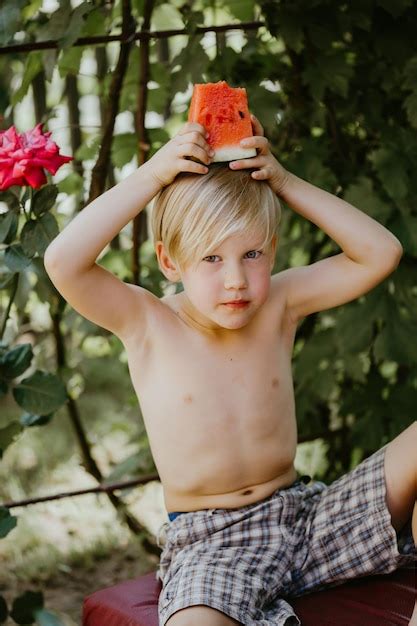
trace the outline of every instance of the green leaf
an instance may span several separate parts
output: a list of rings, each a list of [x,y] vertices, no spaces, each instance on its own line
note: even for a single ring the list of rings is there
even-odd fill
[[[22,426],[26,427],[39,426],[48,424],[51,420],[54,414],[42,415],[36,415],[28,413],[24,413],[20,418],[20,422]]]
[[[8,351],[0,356],[0,376],[9,380],[21,375],[30,365],[33,355],[32,345],[29,342],[24,344],[21,344]]]
[[[22,426],[17,421],[13,421],[5,427],[0,429],[0,458],[2,457],[5,450],[16,438],[22,431]]]
[[[98,135],[89,139],[88,142],[82,144],[78,150],[76,150],[74,157],[77,160],[81,161],[94,159],[98,153],[101,141],[101,137],[102,136]]]
[[[254,18],[255,8],[255,4],[254,0],[240,0],[237,2],[234,0],[224,0],[223,5],[228,9],[232,16],[236,18],[240,21],[250,21]]]
[[[278,6],[276,0],[267,0],[262,3],[262,10],[266,19],[267,28],[273,36],[282,38],[287,46],[299,54],[304,49],[303,14],[296,6],[287,5],[286,9],[282,8]]]
[[[159,78],[161,79],[160,86],[156,88],[149,88],[148,93],[148,104],[149,110],[153,111],[162,115],[164,114],[167,103],[170,98],[170,82],[168,77],[163,83],[162,77],[167,69],[165,68],[161,70]]]
[[[186,91],[190,80],[193,84],[202,82],[202,74],[205,73],[210,61],[208,56],[201,44],[202,35],[196,35],[188,40],[188,45],[183,48],[176,57],[171,61],[171,69],[177,68],[177,71],[171,75],[171,87],[174,93],[178,91]],[[177,67],[179,65],[179,71]]]
[[[120,110],[125,110],[135,112],[137,107],[137,86],[140,79],[141,70],[140,61],[140,50],[138,46],[135,46],[130,50],[128,67],[124,77],[120,98]],[[108,81],[111,76],[109,74],[105,77],[104,81],[106,97],[111,97],[108,91],[110,84]]]
[[[82,46],[75,46],[77,47],[68,48],[61,51],[57,65],[59,73],[61,78],[65,78],[69,74],[76,75],[79,73],[80,65],[84,49]]]
[[[83,177],[76,172],[72,172],[69,174],[57,184],[58,190],[69,195],[75,194],[76,195],[81,194],[83,190]]]
[[[4,397],[8,392],[9,387],[6,381],[0,379],[0,398]],[[0,456],[1,458],[1,453]]]
[[[303,347],[303,349],[295,360],[294,375],[297,385],[301,385],[316,378],[320,364],[326,360],[330,360],[334,357],[335,343],[335,339],[334,330],[330,328],[313,335]]]
[[[85,22],[85,17],[94,7],[90,3],[85,1],[80,4],[73,10],[64,35],[59,42],[61,48],[65,48],[69,47],[79,38]]]
[[[14,35],[19,29],[21,19],[20,14],[21,7],[23,6],[24,0],[12,1],[2,2],[2,6],[0,6],[0,45],[5,45],[14,38]]]
[[[33,414],[44,415],[54,412],[64,404],[67,400],[67,395],[65,387],[61,380],[56,376],[47,372],[37,370],[30,376],[22,380],[20,384],[13,389],[13,396],[20,407]]]
[[[348,63],[344,52],[338,51],[334,51],[318,55],[316,59],[308,64],[302,73],[302,79],[304,84],[308,85],[313,97],[317,100],[321,101],[327,88],[346,99],[348,92],[349,81],[353,74],[353,69]]]
[[[407,89],[414,90],[417,88],[417,83],[416,85],[417,77],[417,56],[413,56],[407,63],[404,68],[403,73],[404,71],[404,77],[403,87]]]
[[[43,68],[41,52],[37,51],[32,51],[27,55],[24,72],[21,84],[17,91],[11,95],[11,102],[14,106],[21,101],[26,94],[35,77]]]
[[[374,189],[372,180],[366,176],[362,176],[357,179],[357,181],[349,185],[343,197],[348,202],[378,221],[385,225],[392,212],[392,207],[381,200]]]
[[[114,135],[111,151],[112,162],[115,166],[120,168],[131,161],[137,153],[138,147],[138,139],[136,133],[122,133],[124,134]]]
[[[44,602],[42,593],[40,592],[25,591],[24,593],[16,598],[13,603],[12,610],[10,614],[16,623],[21,624],[29,624],[33,623],[35,610],[36,611],[43,608]]]
[[[91,5],[90,11],[84,18],[84,23],[81,35],[86,36],[102,35],[107,31],[106,22],[105,16],[106,8],[100,6],[94,9]]]
[[[417,323],[412,319],[408,319],[401,314],[396,302],[389,299],[384,327],[379,334],[375,342],[373,351],[375,359],[378,363],[384,360],[388,360],[412,365],[416,362],[417,352],[413,339],[417,336]]]
[[[396,18],[400,16],[405,12],[407,8],[413,6],[414,3],[413,0],[377,0],[375,5],[379,5],[393,17]]]
[[[403,247],[405,252],[417,258],[417,216],[409,215],[397,214],[396,218],[392,221],[391,228],[392,232],[397,236]]]
[[[4,538],[16,527],[17,523],[17,517],[11,516],[9,511],[6,507],[0,506],[0,538]],[[4,614],[4,604],[2,612],[1,602],[0,605],[0,618],[2,613]],[[5,620],[0,619],[1,622]]]
[[[27,257],[32,258],[36,253],[36,234],[37,224],[36,220],[30,219],[26,221],[21,231],[20,237],[22,249],[24,253]]]
[[[376,422],[372,413],[367,413],[363,414],[359,413],[351,431],[351,439],[353,446],[362,447],[365,440],[369,449],[378,449],[384,437],[384,424],[382,420]]]
[[[8,189],[8,190],[0,192],[0,202],[3,202],[7,204],[8,208],[18,213],[20,208],[19,198],[16,195],[11,189]]]
[[[5,213],[0,214],[0,243],[11,243],[15,238],[17,232],[18,226],[18,215],[13,211],[10,210]]]
[[[344,370],[346,375],[355,381],[359,383],[366,384],[366,373],[365,373],[363,361],[358,354],[343,353],[343,364]],[[346,340],[345,345],[349,344]]]
[[[43,0],[31,0],[25,5],[21,11],[22,18],[26,21],[29,20],[35,16],[35,15],[42,6],[43,2]]]
[[[184,23],[180,11],[174,6],[172,2],[163,2],[154,8],[152,15],[152,30],[159,30],[184,29]]]
[[[8,268],[13,272],[20,272],[26,269],[31,263],[31,259],[24,254],[22,246],[18,243],[9,246],[5,251],[4,257],[4,261]]]
[[[337,312],[336,323],[337,332],[336,341],[341,354],[350,354],[355,356],[359,353],[368,349],[372,338],[372,330],[373,320],[372,311],[367,300],[364,304],[352,303],[342,308]]]
[[[381,183],[390,197],[394,200],[404,199],[407,195],[409,186],[409,179],[407,173],[407,163],[399,153],[393,149],[383,147],[370,153],[369,157]]]
[[[417,90],[405,98],[404,102],[404,106],[407,114],[408,119],[410,123],[413,128],[417,129]]]
[[[68,0],[64,0],[58,4],[58,9],[48,16],[48,20],[37,28],[36,33],[36,41],[53,40],[59,40],[65,36],[71,17],[71,4]]]
[[[51,82],[56,65],[59,53],[59,50],[55,49],[47,49],[42,51],[42,62],[44,73],[45,79],[49,82]]]
[[[5,622],[8,616],[8,611],[7,604],[3,596],[0,595],[0,623],[1,623]]]
[[[50,210],[55,204],[58,193],[58,189],[57,185],[53,184],[49,184],[42,187],[40,190],[36,191],[33,197],[32,207],[32,211],[37,217],[44,213]]]
[[[46,249],[51,242],[59,233],[59,228],[55,217],[50,213],[44,213],[36,220],[31,220],[27,221],[22,229],[21,236],[21,242],[24,253],[28,256],[33,256],[36,252],[41,256],[43,256]]]

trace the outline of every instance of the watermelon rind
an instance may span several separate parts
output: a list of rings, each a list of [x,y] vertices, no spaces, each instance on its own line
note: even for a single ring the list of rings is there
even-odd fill
[[[255,157],[257,154],[256,150],[251,148],[238,148],[235,146],[226,146],[214,150],[214,154],[211,162],[225,162]]]

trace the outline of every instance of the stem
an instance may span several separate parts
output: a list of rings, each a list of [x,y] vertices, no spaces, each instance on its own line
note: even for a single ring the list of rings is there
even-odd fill
[[[31,217],[31,215],[33,204],[34,191],[33,187],[30,187],[30,198],[29,211],[29,215],[28,219],[32,218]]]
[[[16,273],[13,278],[12,287],[8,304],[6,309],[5,314],[1,328],[0,333],[0,341],[2,340],[6,328],[7,320],[8,320],[12,304],[14,300],[17,290],[19,277],[19,273]]]

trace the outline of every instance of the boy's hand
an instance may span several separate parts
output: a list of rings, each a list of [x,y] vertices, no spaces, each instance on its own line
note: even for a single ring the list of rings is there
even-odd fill
[[[273,191],[278,195],[280,195],[288,180],[289,172],[285,170],[271,153],[268,140],[264,135],[264,131],[262,126],[255,116],[251,114],[251,118],[254,135],[241,141],[241,147],[253,148],[257,149],[257,156],[252,158],[244,159],[230,162],[229,166],[233,169],[260,168],[256,171],[250,175],[257,180],[267,180]]]
[[[150,173],[160,186],[163,187],[171,183],[180,172],[207,173],[208,168],[198,162],[191,160],[192,157],[203,163],[210,164],[214,153],[206,140],[206,130],[202,125],[192,122],[187,122],[172,139],[159,149],[147,163]]]

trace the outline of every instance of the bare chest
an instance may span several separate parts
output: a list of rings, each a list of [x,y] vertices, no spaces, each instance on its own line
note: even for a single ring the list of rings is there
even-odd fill
[[[295,330],[287,328],[272,317],[265,316],[247,337],[233,345],[213,345],[209,340],[190,328],[169,309],[159,331],[155,331],[146,350],[132,342],[128,347],[128,360],[132,381],[143,408],[147,407],[146,414],[155,416],[162,411],[165,420],[169,419],[166,414],[167,405],[171,406],[171,413],[179,420],[181,415],[194,415],[200,418],[206,414],[213,416],[213,411],[224,419],[224,414],[239,414],[242,420],[246,414],[258,416],[268,412],[267,407],[275,407],[292,389],[291,360]]]

